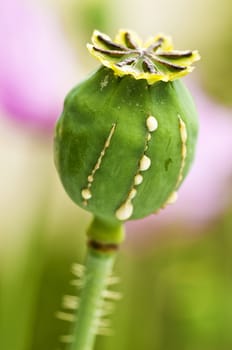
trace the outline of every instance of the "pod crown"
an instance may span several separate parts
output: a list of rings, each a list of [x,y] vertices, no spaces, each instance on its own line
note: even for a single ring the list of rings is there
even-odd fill
[[[136,79],[146,79],[149,84],[153,84],[160,80],[165,82],[174,80],[184,76],[191,72],[194,68],[191,64],[201,58],[197,50],[192,51],[188,50],[182,51],[178,50],[174,50],[171,38],[162,34],[158,34],[157,36],[150,38],[144,43],[141,40],[134,32],[127,30],[120,30],[117,35],[114,41],[105,34],[95,30],[92,36],[92,44],[87,44],[87,47],[91,54],[99,60],[105,66],[113,70],[115,74],[121,77],[125,75],[131,75]]]

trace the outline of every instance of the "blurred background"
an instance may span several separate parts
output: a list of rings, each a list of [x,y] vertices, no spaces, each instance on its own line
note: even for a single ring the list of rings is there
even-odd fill
[[[113,315],[114,337],[98,337],[97,350],[169,350],[228,350],[232,348],[232,161],[232,77],[231,66],[232,44],[231,34],[232,24],[232,7],[230,0],[175,0],[111,1],[101,0],[1,0],[0,5],[0,225],[0,348],[6,350],[53,350],[63,349],[58,337],[67,333],[68,325],[53,316],[60,308],[63,295],[72,293],[70,265],[74,262],[83,262],[85,251],[85,231],[92,217],[74,205],[63,190],[53,163],[53,128],[60,113],[66,93],[98,65],[97,61],[91,58],[86,49],[86,44],[90,39],[93,29],[104,31],[113,37],[119,28],[131,28],[144,39],[159,32],[172,35],[176,49],[199,49],[202,59],[197,65],[197,69],[185,80],[196,102],[201,126],[195,163],[189,176],[179,192],[178,203],[157,215],[127,224],[127,238],[118,257],[115,273],[122,278],[117,288],[122,291],[123,297]]]

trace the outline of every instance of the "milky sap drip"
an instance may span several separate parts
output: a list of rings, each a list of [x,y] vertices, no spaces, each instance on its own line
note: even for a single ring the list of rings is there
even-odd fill
[[[141,184],[143,180],[143,176],[142,173],[146,171],[150,168],[151,164],[151,160],[145,153],[147,150],[149,146],[149,142],[151,139],[151,133],[152,133],[157,130],[158,126],[158,122],[154,116],[149,116],[146,120],[146,125],[148,132],[146,136],[146,141],[145,146],[144,153],[140,160],[139,161],[139,167],[137,172],[134,178],[132,187],[131,188],[126,199],[121,206],[117,209],[116,214],[116,218],[119,220],[123,221],[128,219],[132,216],[134,208],[133,205],[132,201],[135,197],[137,193],[137,187]]]

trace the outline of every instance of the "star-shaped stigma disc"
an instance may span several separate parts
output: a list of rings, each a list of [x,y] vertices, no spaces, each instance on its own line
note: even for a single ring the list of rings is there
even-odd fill
[[[121,77],[125,75],[131,75],[136,79],[146,79],[149,84],[153,84],[158,81],[171,81],[179,78],[187,74],[193,70],[192,63],[200,59],[198,51],[192,51],[188,50],[184,51],[174,50],[170,37],[160,34],[155,37],[150,39],[143,44],[142,42],[134,32],[123,30],[121,29],[113,42],[110,37],[100,32],[95,30],[92,37],[92,44],[86,44],[91,54],[101,61],[103,65],[113,70],[115,74]]]

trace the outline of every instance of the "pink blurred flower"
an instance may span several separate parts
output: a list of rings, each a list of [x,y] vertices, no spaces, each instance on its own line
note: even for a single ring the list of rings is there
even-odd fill
[[[62,109],[63,100],[66,93],[76,81],[76,67],[74,61],[75,55],[65,40],[64,34],[56,16],[50,12],[30,2],[15,0],[2,0],[0,3],[0,63],[0,108],[9,116],[31,127],[51,130]]]
[[[191,170],[188,176],[178,192],[178,198],[177,202],[156,214],[144,219],[128,223],[127,227],[132,236],[136,232],[140,233],[145,231],[154,232],[161,228],[176,222],[181,222],[191,227],[201,226],[211,221],[216,215],[220,214],[231,201],[231,190],[230,192],[232,173],[232,111],[214,103],[200,90],[193,87],[192,90],[199,114],[200,124],[200,130],[198,144],[195,161]]]

